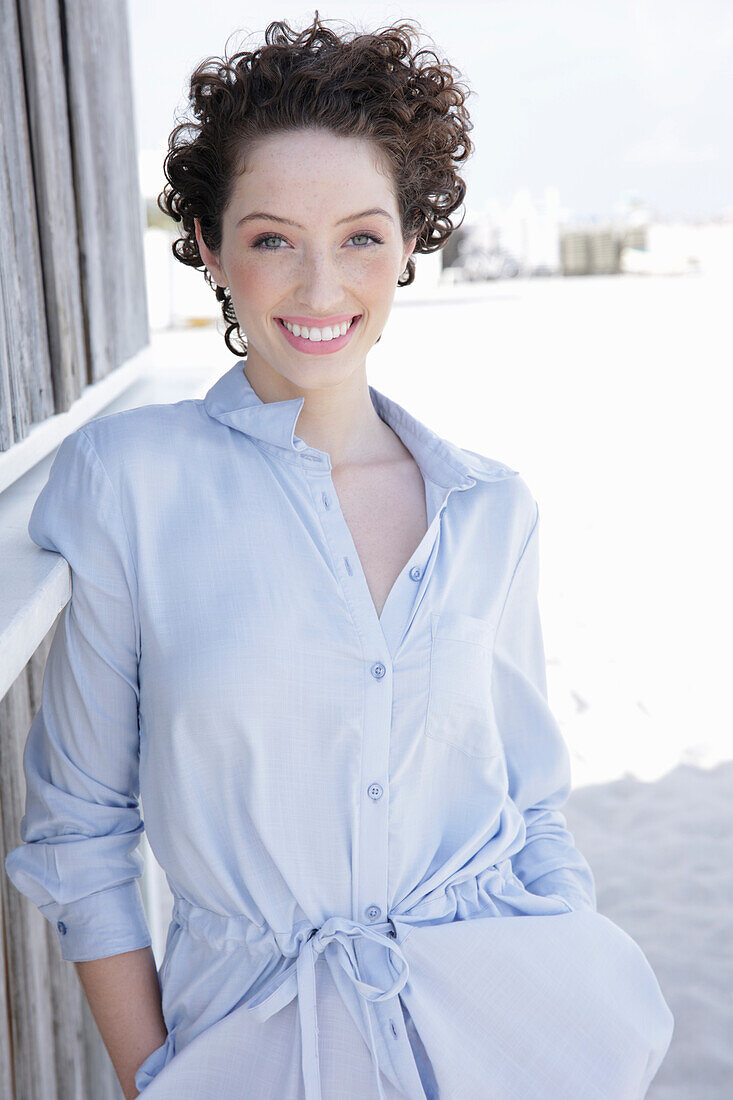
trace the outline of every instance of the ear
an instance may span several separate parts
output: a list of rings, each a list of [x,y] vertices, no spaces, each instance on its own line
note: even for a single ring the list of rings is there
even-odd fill
[[[224,271],[219,262],[217,257],[208,247],[204,241],[201,230],[200,222],[198,218],[194,218],[195,232],[199,250],[202,260],[212,276],[215,282],[220,286],[224,287],[228,285],[228,281]]]
[[[416,235],[408,241],[403,252],[402,270],[405,269],[408,260],[415,248],[417,239],[417,235]]]

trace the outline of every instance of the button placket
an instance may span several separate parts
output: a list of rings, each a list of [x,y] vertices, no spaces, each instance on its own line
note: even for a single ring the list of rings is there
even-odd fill
[[[362,800],[358,812],[367,816],[358,824],[359,840],[359,891],[356,899],[356,919],[372,924],[383,920],[387,905],[388,847],[388,800],[384,798],[385,786],[373,777],[388,774],[392,716],[392,657],[389,644],[376,610],[333,484],[328,456],[324,455],[320,469],[307,453],[302,453],[315,504],[336,565],[339,570],[343,591],[361,642],[367,673],[364,694],[362,783],[369,801]],[[406,585],[408,577],[404,576],[401,581]]]
[[[313,503],[331,551],[334,569],[361,644],[363,667],[363,718],[359,776],[362,795],[356,806],[358,834],[356,857],[358,865],[358,887],[354,899],[354,917],[368,925],[389,924],[386,934],[395,942],[400,938],[389,916],[388,874],[389,870],[389,800],[382,795],[388,790],[391,736],[394,701],[392,677],[398,654],[425,596],[436,562],[448,492],[436,499],[437,490],[430,483],[427,487],[429,532],[396,581],[381,615],[377,614],[356,549],[333,484],[328,456],[317,466],[318,457],[303,455],[303,464],[311,489]],[[390,1058],[399,1078],[410,1083],[418,1095],[420,1083],[408,1034],[400,1012],[399,1000],[367,1005],[375,1015],[385,1056]],[[373,954],[369,940],[353,944],[360,965],[363,961],[366,973],[374,964],[376,976],[385,965],[384,952]]]

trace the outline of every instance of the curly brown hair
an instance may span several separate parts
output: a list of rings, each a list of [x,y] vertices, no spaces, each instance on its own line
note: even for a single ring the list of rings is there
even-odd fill
[[[194,118],[182,118],[171,133],[163,169],[168,182],[158,197],[158,207],[181,225],[183,234],[172,246],[173,254],[182,263],[204,271],[193,222],[198,217],[204,242],[216,254],[222,241],[222,219],[237,175],[243,170],[245,153],[256,140],[272,133],[317,126],[337,134],[371,138],[385,154],[392,171],[404,242],[416,236],[415,253],[431,253],[443,247],[456,227],[450,217],[463,201],[467,186],[456,169],[474,150],[469,134],[473,127],[464,103],[471,90],[455,79],[458,71],[429,48],[416,49],[420,25],[410,19],[367,33],[337,34],[320,20],[317,9],[312,25],[298,32],[281,20],[268,24],[264,46],[202,61],[191,75],[188,103]],[[239,327],[228,287],[216,286],[207,270],[206,281],[215,289],[227,327],[224,340],[234,355],[247,355],[247,343]],[[416,265],[411,256],[397,286],[412,284]],[[236,332],[239,347],[231,341]]]

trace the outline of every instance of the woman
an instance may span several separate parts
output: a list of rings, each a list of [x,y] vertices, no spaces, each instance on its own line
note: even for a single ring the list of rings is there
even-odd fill
[[[56,924],[63,958],[75,961],[127,1095],[265,1100],[388,1097],[531,1100],[642,1098],[669,1045],[673,1019],[640,947],[597,910],[593,877],[561,814],[570,788],[568,753],[548,705],[537,599],[538,513],[530,490],[515,470],[443,439],[366,382],[366,357],[387,322],[396,287],[413,281],[415,253],[434,251],[447,241],[466,188],[456,169],[471,151],[465,93],[449,65],[416,45],[409,23],[350,37],[326,28],[317,15],[300,34],[281,22],[269,25],[262,48],[202,63],[190,81],[193,118],[172,132],[161,205],[182,225],[175,256],[206,273],[224,309],[227,345],[241,357],[203,397],[97,417],[64,440],[30,520],[31,538],[69,560],[74,588],[48,658],[42,705],[30,731],[26,759],[28,799],[21,844],[6,859],[11,880]],[[140,901],[140,793],[150,845],[168,877],[175,903],[157,989],[149,933]]]

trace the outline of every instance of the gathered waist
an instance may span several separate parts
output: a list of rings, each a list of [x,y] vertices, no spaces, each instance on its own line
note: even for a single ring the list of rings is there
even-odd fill
[[[345,917],[340,918],[367,928],[377,929],[401,944],[415,925],[490,915],[493,907],[500,916],[510,908],[520,911],[534,912],[534,901],[543,901],[535,895],[528,894],[513,872],[510,858],[506,858],[477,874],[454,875],[450,879],[431,888],[415,888],[399,905],[392,907],[381,922],[361,922]],[[296,956],[304,939],[316,932],[317,928],[306,916],[286,930],[276,930],[267,920],[259,921],[245,913],[221,913],[207,908],[185,897],[172,885],[174,897],[172,920],[187,927],[191,934],[216,948],[223,949],[233,945],[246,945],[255,956],[270,953],[288,958]]]
[[[306,918],[297,922],[287,931],[279,931],[271,927],[267,922],[259,923],[245,914],[227,914],[216,912],[191,901],[174,891],[173,922],[186,926],[191,934],[216,948],[225,948],[229,945],[246,945],[255,956],[268,951],[288,958],[296,956],[303,941],[318,932],[319,928]],[[400,942],[408,935],[415,922],[405,920],[395,913],[378,922],[363,922],[363,927],[374,929]],[[351,921],[356,926],[362,922]],[[337,918],[347,920],[351,918]]]
[[[301,1030],[303,1076],[306,1100],[321,1100],[315,966],[318,956],[324,952],[332,969],[337,966],[347,979],[346,994],[347,1006],[356,1019],[362,1010],[358,1002],[381,1002],[396,997],[409,979],[409,966],[400,946],[411,930],[410,926],[399,925],[394,918],[368,924],[337,916],[328,917],[318,928],[306,920],[298,922],[288,933],[279,933],[246,917],[221,915],[196,905],[176,894],[172,918],[191,933],[215,946],[233,942],[248,946],[255,955],[267,950],[273,954],[272,964],[248,992],[243,1003],[259,1022],[265,1021],[297,997]],[[356,944],[365,941],[376,944],[388,965],[389,981],[379,981],[374,970],[357,953]],[[377,1044],[367,1004],[365,1013],[366,1029],[379,1095],[383,1099]]]
[[[401,945],[415,927],[426,924],[445,923],[482,916],[543,915],[572,909],[568,903],[556,897],[545,897],[529,892],[514,873],[510,857],[505,859],[474,874],[458,873],[442,883],[416,888],[396,906],[392,907],[381,921],[357,921],[349,917],[330,913],[323,921],[339,919],[354,927],[374,930]],[[261,966],[268,960],[293,959],[299,954],[303,942],[318,932],[318,924],[305,916],[288,928],[279,930],[266,920],[256,919],[248,913],[222,913],[207,908],[184,896],[171,884],[174,897],[172,920],[187,929],[188,933],[216,950],[229,950],[245,945],[254,964]]]

